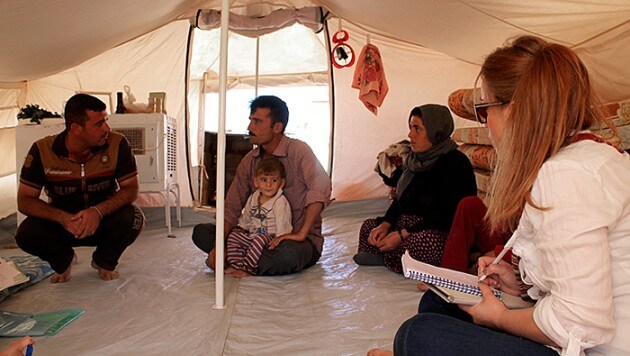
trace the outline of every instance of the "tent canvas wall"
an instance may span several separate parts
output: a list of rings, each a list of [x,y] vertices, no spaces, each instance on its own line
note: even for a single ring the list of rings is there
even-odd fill
[[[527,2],[490,0],[432,1],[411,1],[345,0],[252,2],[254,1],[230,1],[232,12],[243,14],[255,3],[258,10],[319,5],[342,19],[342,25],[350,34],[350,44],[358,54],[370,33],[370,41],[380,49],[390,90],[376,117],[366,110],[357,98],[357,91],[350,88],[352,69],[333,69],[335,126],[333,148],[333,194],[337,199],[346,200],[383,196],[386,190],[372,170],[376,154],[390,143],[406,136],[406,118],[411,107],[428,102],[445,103],[449,94],[456,89],[472,86],[484,55],[516,34],[534,34],[572,47],[587,64],[598,92],[605,101],[621,101],[630,97],[630,10],[630,3],[626,0],[577,1],[557,0],[536,0]],[[15,212],[15,132],[17,107],[32,103],[60,113],[63,101],[77,91],[115,93],[128,84],[141,102],[149,91],[167,91],[166,110],[177,119],[180,133],[196,128],[195,120],[199,97],[193,89],[188,97],[190,114],[189,127],[185,127],[186,46],[188,42],[189,22],[199,8],[220,8],[219,1],[174,1],[170,0],[108,1],[57,0],[44,2],[16,0],[5,0],[0,6],[0,144],[3,154],[0,158],[0,217]],[[179,169],[178,181],[183,186],[183,205],[192,205],[186,169]],[[184,166],[186,161],[184,139],[178,140],[178,162]],[[191,134],[188,150],[196,151],[196,134]],[[476,124],[456,117],[456,127]],[[337,31],[338,21],[329,21],[330,32]],[[192,175],[200,161],[191,159]],[[194,89],[200,84],[192,80],[190,87]]]

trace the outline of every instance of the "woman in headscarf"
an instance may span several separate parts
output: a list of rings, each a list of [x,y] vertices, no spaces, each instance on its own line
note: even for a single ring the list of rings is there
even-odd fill
[[[366,220],[363,224],[360,231],[358,252],[353,258],[358,265],[383,265],[397,273],[402,273],[401,257],[406,249],[414,259],[435,265],[440,265],[445,242],[458,204],[463,197],[476,195],[476,185],[472,165],[466,156],[457,150],[457,145],[450,137],[454,128],[453,118],[448,108],[441,105],[428,104],[413,108],[409,116],[408,123],[412,152],[405,161],[403,173],[397,184],[396,197],[384,216]]]

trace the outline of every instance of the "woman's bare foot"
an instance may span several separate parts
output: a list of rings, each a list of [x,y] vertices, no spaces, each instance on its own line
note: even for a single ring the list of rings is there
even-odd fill
[[[119,274],[116,270],[112,271],[107,270],[102,268],[99,266],[93,261],[92,260],[91,265],[92,267],[97,270],[100,278],[106,281],[114,280],[119,278]]]
[[[390,351],[383,350],[379,349],[372,349],[368,351],[367,356],[393,356],[393,353]]]
[[[23,356],[26,349],[28,345],[32,345],[36,341],[29,336],[26,336],[11,344],[7,349],[0,351],[0,356]]]
[[[63,283],[68,282],[71,278],[71,271],[72,265],[79,263],[78,262],[78,258],[76,254],[77,253],[75,253],[72,260],[70,265],[68,267],[64,272],[60,274],[58,273],[54,273],[50,279],[50,283],[56,284],[59,283]]]
[[[418,283],[417,284],[417,289],[422,292],[425,292],[430,289],[424,284],[425,283],[420,282]]]

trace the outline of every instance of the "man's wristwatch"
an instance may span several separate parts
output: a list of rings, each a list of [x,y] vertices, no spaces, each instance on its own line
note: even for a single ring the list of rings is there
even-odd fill
[[[403,232],[402,234],[402,229],[398,229],[400,230],[397,230],[399,237],[400,235],[401,240],[404,239]]]

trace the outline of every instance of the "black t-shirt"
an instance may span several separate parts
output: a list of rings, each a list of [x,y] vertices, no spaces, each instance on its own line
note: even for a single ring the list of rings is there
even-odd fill
[[[136,163],[129,144],[125,137],[115,132],[110,132],[106,144],[92,149],[94,155],[86,162],[82,164],[71,160],[65,146],[66,130],[60,134],[46,137],[35,142],[31,147],[23,165],[20,176],[20,183],[39,190],[44,187],[52,205],[70,213],[74,213],[104,201],[110,197],[119,189],[118,182],[122,182],[137,175]]]

